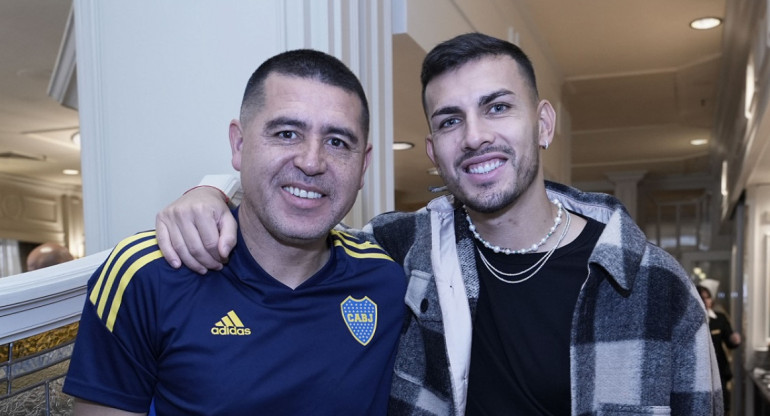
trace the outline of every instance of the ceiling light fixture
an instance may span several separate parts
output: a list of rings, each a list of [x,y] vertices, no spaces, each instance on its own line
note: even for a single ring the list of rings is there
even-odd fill
[[[714,28],[718,26],[722,23],[722,19],[717,17],[704,17],[702,18],[696,19],[690,22],[690,27],[697,30],[706,30]]]
[[[690,141],[690,144],[695,146],[699,146],[704,145],[708,143],[708,140],[706,139],[700,138],[702,139],[694,139]]]
[[[61,172],[65,175],[78,175],[80,172],[78,170],[74,169],[65,169]]]
[[[79,147],[81,143],[81,138],[80,133],[81,132],[77,131],[73,134],[72,133],[71,140],[72,142]]]
[[[436,167],[432,167],[427,170],[427,172],[429,175],[433,175],[437,176],[439,175],[438,170]]]
[[[410,149],[414,147],[414,144],[410,142],[400,141],[396,142],[393,142],[393,150],[406,150]]]

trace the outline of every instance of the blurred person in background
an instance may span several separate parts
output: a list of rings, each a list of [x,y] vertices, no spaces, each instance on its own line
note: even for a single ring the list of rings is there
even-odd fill
[[[731,366],[726,352],[723,345],[732,350],[738,347],[742,341],[739,332],[734,332],[727,316],[723,313],[715,311],[713,308],[714,301],[710,290],[704,286],[698,286],[697,289],[706,307],[708,316],[710,333],[713,343],[722,385],[725,414],[728,414],[730,407],[730,393],[727,389],[727,384],[732,378]]]
[[[73,256],[68,250],[68,249],[54,242],[46,242],[34,248],[29,254],[26,261],[27,267],[27,271],[31,271],[41,269],[50,266],[73,260]]]

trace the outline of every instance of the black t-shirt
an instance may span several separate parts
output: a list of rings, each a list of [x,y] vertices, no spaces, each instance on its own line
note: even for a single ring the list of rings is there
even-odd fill
[[[588,223],[577,239],[569,244],[557,249],[538,272],[528,280],[517,284],[503,283],[489,271],[476,252],[476,260],[480,283],[480,293],[474,322],[466,415],[476,416],[483,415],[570,415],[570,333],[574,309],[580,289],[588,275],[588,259],[604,227],[602,223],[587,218]],[[542,257],[544,253],[509,255],[496,253],[477,243],[487,260],[497,269],[510,273],[525,270]],[[526,274],[506,280],[521,280]]]

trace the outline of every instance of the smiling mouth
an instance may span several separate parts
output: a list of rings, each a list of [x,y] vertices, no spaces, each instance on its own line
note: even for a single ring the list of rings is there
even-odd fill
[[[502,160],[497,159],[489,161],[483,163],[475,164],[468,166],[466,169],[467,172],[473,174],[484,174],[494,170],[498,168],[504,164]]]
[[[290,186],[286,186],[282,188],[282,189],[296,197],[308,199],[318,199],[324,196],[319,193],[298,188]]]

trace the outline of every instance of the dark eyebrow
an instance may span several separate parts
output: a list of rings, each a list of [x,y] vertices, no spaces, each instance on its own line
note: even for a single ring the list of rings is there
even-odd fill
[[[307,123],[298,119],[286,117],[277,117],[265,123],[265,129],[268,130],[276,128],[282,126],[291,126],[296,127],[303,130],[307,128]]]
[[[478,106],[483,106],[489,103],[502,96],[511,95],[515,95],[512,91],[505,89],[500,89],[489,94],[481,96],[478,101]],[[451,114],[455,114],[461,112],[460,108],[456,106],[446,106],[438,109],[431,114],[431,118],[441,115]]]
[[[438,109],[431,114],[431,118],[441,115],[451,114],[455,114],[460,112],[460,108],[456,106],[446,106],[448,107],[443,107],[439,109]]]
[[[488,104],[498,98],[507,95],[511,95],[515,94],[511,91],[506,89],[501,89],[490,94],[482,96],[478,101],[478,105],[481,106]]]
[[[323,130],[324,134],[327,135],[329,134],[343,136],[348,138],[352,144],[358,144],[360,138],[353,131],[347,128],[336,126],[326,126]]]
[[[295,118],[285,117],[278,117],[266,122],[265,127],[266,130],[270,130],[284,126],[294,127],[300,130],[307,130],[309,127],[306,122]],[[355,144],[359,143],[360,139],[355,132],[347,128],[338,126],[324,126],[323,131],[324,135],[337,135],[346,137],[351,143]]]

